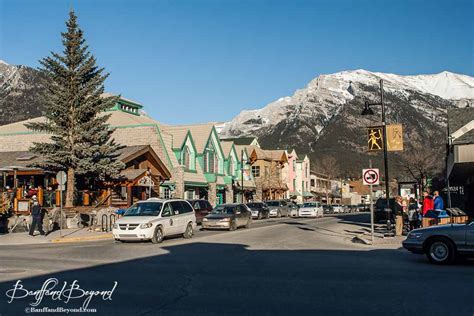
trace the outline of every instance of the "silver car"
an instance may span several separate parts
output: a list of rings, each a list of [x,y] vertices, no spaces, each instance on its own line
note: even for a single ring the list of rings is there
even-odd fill
[[[287,201],[283,200],[270,200],[272,201],[267,201],[266,203],[270,211],[269,213],[271,218],[272,217],[280,217],[284,216],[289,217],[290,215],[290,206],[289,206]]]
[[[428,258],[432,263],[439,264],[451,264],[459,256],[474,256],[474,222],[467,224],[452,224],[436,226],[413,230],[409,233],[405,241],[403,241],[403,247],[411,252],[419,254],[426,254]]]

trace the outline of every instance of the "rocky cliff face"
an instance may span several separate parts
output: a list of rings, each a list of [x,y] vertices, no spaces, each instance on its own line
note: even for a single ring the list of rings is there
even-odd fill
[[[379,82],[383,78],[387,122],[403,124],[404,130],[404,141],[407,149],[424,146],[438,148],[439,159],[443,159],[446,130],[446,110],[451,107],[464,106],[474,100],[474,78],[468,76],[445,72],[436,75],[400,76],[392,74],[376,73],[363,70],[356,70],[327,75],[321,75],[310,82],[306,88],[296,91],[293,96],[281,98],[259,110],[244,111],[232,120],[219,126],[220,133],[225,136],[258,136],[262,147],[287,149],[294,148],[300,153],[308,154],[314,163],[324,155],[334,156],[338,161],[344,174],[359,174],[361,166],[367,166],[368,157],[373,156],[374,163],[381,162],[381,154],[368,154],[367,149],[367,126],[380,125],[380,107],[374,107],[375,116],[360,116],[365,101],[380,101]],[[401,169],[404,159],[401,153],[391,154],[394,173]]]
[[[45,91],[44,84],[45,77],[42,73],[35,69],[24,66],[16,66],[10,65],[5,62],[0,60],[0,125],[7,124],[35,117],[41,116],[43,109],[41,102],[42,97]]]

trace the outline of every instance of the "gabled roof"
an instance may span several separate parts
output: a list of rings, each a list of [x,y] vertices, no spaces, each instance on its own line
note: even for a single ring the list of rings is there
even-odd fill
[[[285,162],[288,160],[287,157],[285,150],[264,150],[258,147],[254,146],[249,146],[251,153],[250,155],[255,155],[255,159],[260,159],[272,161],[281,161]]]
[[[189,125],[173,126],[169,126],[163,127],[163,131],[172,135],[176,135],[177,139],[173,139],[173,142],[181,140],[180,146],[181,145],[188,131],[189,130],[193,138],[196,149],[198,153],[202,153],[204,151],[205,147],[213,129],[214,129],[214,125],[210,123],[205,124]],[[172,146],[175,146],[174,142]]]
[[[230,155],[233,149],[235,150],[235,146],[233,142],[234,141],[221,140],[221,147],[223,151],[225,157],[228,158]]]

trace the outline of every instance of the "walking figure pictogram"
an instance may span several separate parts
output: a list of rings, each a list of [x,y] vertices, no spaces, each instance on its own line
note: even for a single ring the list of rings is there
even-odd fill
[[[369,135],[368,144],[369,150],[382,150],[383,145],[382,140],[382,133],[380,128],[376,128],[372,129],[369,129]]]

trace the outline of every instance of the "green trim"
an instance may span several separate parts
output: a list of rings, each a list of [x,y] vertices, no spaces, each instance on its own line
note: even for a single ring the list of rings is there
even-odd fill
[[[185,187],[186,185],[190,186],[203,187],[208,187],[208,183],[199,182],[185,181],[184,183]]]
[[[197,174],[197,170],[187,169],[185,169],[186,174],[187,173],[190,173]]]

